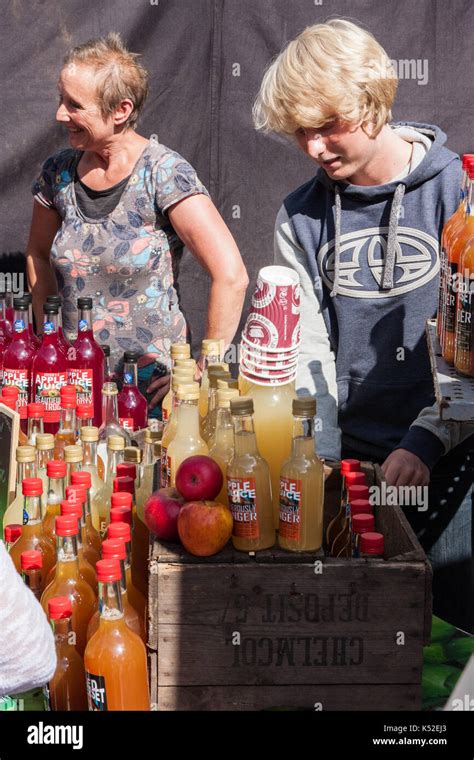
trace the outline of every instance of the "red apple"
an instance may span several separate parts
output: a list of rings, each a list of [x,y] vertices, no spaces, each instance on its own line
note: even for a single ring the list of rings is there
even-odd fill
[[[223,483],[223,476],[220,467],[212,458],[202,455],[190,456],[182,462],[178,468],[175,481],[176,488],[186,501],[205,500],[214,500],[221,490]]]
[[[181,509],[178,516],[178,530],[181,541],[186,550],[193,555],[205,557],[215,554],[224,548],[231,536],[233,528],[233,518],[230,509],[226,506],[213,501],[196,501],[186,503]]]
[[[178,516],[184,502],[183,498],[174,487],[160,489],[151,494],[147,500],[144,507],[144,516],[145,522],[149,530],[162,540],[177,541],[179,540],[177,525]]]

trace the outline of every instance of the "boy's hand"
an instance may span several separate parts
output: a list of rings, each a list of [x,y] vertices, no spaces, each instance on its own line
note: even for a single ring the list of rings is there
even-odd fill
[[[404,449],[400,448],[392,452],[386,459],[381,468],[388,485],[403,486],[423,486],[428,485],[430,478],[430,470],[422,461],[418,456]]]

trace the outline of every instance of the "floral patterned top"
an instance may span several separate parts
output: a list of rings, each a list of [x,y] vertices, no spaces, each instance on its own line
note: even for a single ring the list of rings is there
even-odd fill
[[[183,247],[165,212],[171,205],[191,195],[208,192],[199,180],[193,167],[177,153],[152,138],[145,147],[134,168],[115,209],[102,219],[90,219],[83,215],[77,203],[74,185],[75,172],[83,152],[73,149],[64,149],[48,158],[32,187],[34,198],[46,207],[56,209],[63,220],[51,247],[51,259],[63,300],[63,326],[68,339],[77,333],[77,297],[93,297],[93,328],[96,341],[111,345],[111,370],[118,373],[125,349],[140,353],[139,368],[157,361],[170,367],[169,346],[186,338],[186,323],[180,309],[175,284]]]

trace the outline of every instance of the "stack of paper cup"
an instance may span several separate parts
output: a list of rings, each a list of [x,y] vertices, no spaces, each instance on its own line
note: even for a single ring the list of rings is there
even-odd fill
[[[248,381],[261,385],[282,385],[292,381],[296,378],[300,341],[300,308],[299,275],[290,268],[278,266],[269,266],[260,270],[250,312],[241,336],[240,372]]]

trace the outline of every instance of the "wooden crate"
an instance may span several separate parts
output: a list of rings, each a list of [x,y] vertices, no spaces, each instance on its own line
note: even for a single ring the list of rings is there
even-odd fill
[[[386,560],[340,559],[325,557],[322,551],[298,555],[275,548],[252,555],[235,551],[231,545],[214,557],[197,559],[178,546],[155,541],[150,548],[149,619],[149,659],[153,708],[163,710],[255,710],[270,709],[345,710],[420,710],[421,702],[422,646],[429,641],[431,622],[431,567],[400,507],[383,506],[375,509],[376,528],[385,534]],[[340,496],[340,472],[333,468],[326,482],[325,526],[335,513]],[[381,483],[380,468],[364,465],[370,483]]]

